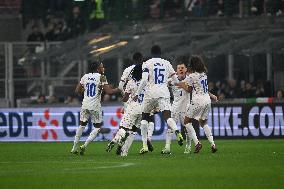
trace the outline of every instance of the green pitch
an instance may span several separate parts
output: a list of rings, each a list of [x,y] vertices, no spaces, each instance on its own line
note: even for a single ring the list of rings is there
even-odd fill
[[[69,189],[73,188],[84,189],[94,188],[95,189],[134,189],[138,188],[153,189],[184,189],[189,188],[193,189],[200,188],[212,189],[212,188],[263,189],[282,188],[284,181],[284,140],[217,140],[216,142],[219,151],[215,154],[211,154],[208,142],[203,140],[203,148],[200,154],[183,154],[183,147],[178,147],[175,141],[172,145],[172,155],[161,155],[160,152],[165,142],[154,142],[155,151],[144,155],[137,154],[140,148],[140,142],[135,142],[128,157],[119,157],[114,154],[115,148],[112,153],[105,152],[106,142],[92,142],[84,156],[77,156],[69,153],[72,143],[63,142],[59,143],[0,143],[0,189],[32,188],[43,189]]]

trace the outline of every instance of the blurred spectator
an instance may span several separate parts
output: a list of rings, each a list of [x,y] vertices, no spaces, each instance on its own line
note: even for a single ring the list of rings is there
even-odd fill
[[[213,94],[217,94],[218,90],[217,87],[216,87],[214,82],[209,82],[208,84],[208,88],[209,92]]]
[[[67,96],[65,101],[64,102],[65,104],[72,105],[79,105],[80,103],[79,99],[73,95],[68,95],[70,96]]]
[[[49,23],[48,26],[47,31],[45,35],[45,39],[48,41],[55,41],[56,37],[55,36],[54,29],[55,31],[55,24],[53,23]]]
[[[243,80],[239,82],[235,80],[228,80],[230,81],[222,82],[218,81],[214,83],[212,81],[208,83],[208,88],[211,93],[217,95],[220,99],[235,98],[248,98],[267,97],[271,97],[271,95],[270,90],[271,90],[270,86],[268,82],[264,82],[260,80],[256,82],[251,82],[253,83],[243,81]]]
[[[255,90],[250,82],[247,82],[245,85],[245,90],[243,94],[241,95],[245,98],[251,98],[255,97]]]
[[[27,39],[28,42],[40,42],[44,41],[44,36],[43,34],[39,29],[37,25],[33,25],[32,28],[32,33],[30,34],[29,35]]]
[[[226,98],[225,94],[224,93],[220,93],[218,96],[218,100],[220,101]]]
[[[65,30],[64,25],[62,21],[60,21],[60,23],[59,21],[55,27],[54,32],[55,37],[55,41],[63,41],[67,40],[68,37],[66,29]]]
[[[45,95],[39,95],[37,101],[36,100],[37,104],[45,104],[46,103],[46,99]]]
[[[227,94],[228,92],[228,97],[231,98],[236,98],[238,93],[238,91],[236,87],[237,87],[237,83],[236,80],[229,80],[228,83],[229,87],[228,85],[228,90]]]
[[[69,21],[68,22],[68,27],[71,37],[77,37],[85,32],[86,28],[85,22],[82,16],[80,11],[80,7],[78,6],[74,6],[73,8],[72,15]]]
[[[217,15],[219,16],[223,16],[224,14],[224,1],[222,0],[218,0],[218,8]]]
[[[109,94],[104,94],[103,97],[103,102],[109,102],[111,98]]]
[[[283,99],[284,95],[284,91],[280,89],[276,91],[276,98],[279,99]]]
[[[283,14],[284,8],[284,1],[282,0],[266,0],[267,14],[270,15],[275,15],[279,16]]]
[[[265,1],[263,0],[251,0],[251,13],[254,15],[260,15],[264,13],[264,5]]]
[[[50,96],[49,97],[47,103],[50,104],[55,104],[59,102],[58,98],[54,95]]]
[[[263,82],[259,81],[258,80],[256,87],[255,93],[255,97],[264,97],[265,95],[264,85]]]

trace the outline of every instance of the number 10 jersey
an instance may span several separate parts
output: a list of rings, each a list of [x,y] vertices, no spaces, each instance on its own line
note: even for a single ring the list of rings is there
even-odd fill
[[[106,79],[105,76],[102,75],[98,73],[87,73],[89,74],[85,74],[81,79],[80,83],[84,88],[84,98],[82,104],[82,109],[93,110],[100,110],[101,106],[101,94],[103,85],[104,85],[108,84]]]

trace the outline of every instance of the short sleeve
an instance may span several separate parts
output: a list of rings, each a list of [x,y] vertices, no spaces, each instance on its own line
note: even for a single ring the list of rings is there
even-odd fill
[[[171,77],[175,74],[176,74],[175,70],[174,70],[172,65],[169,63],[168,65],[169,77]]]
[[[129,95],[132,91],[134,87],[133,84],[133,82],[132,81],[129,81],[126,86],[125,91],[125,93],[129,93]]]
[[[85,83],[85,75],[81,78],[80,83],[82,85],[86,84]]]
[[[123,72],[122,77],[121,75],[121,80],[126,81],[126,80],[128,77],[128,70],[126,68]]]
[[[149,73],[149,68],[147,67],[147,63],[143,63],[142,66],[142,72],[146,72]]]

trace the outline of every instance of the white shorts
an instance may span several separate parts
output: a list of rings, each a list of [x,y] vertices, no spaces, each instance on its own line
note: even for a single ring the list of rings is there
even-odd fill
[[[188,104],[187,111],[187,115],[190,119],[191,118],[195,119],[199,121],[200,120],[208,120],[208,116],[210,111],[211,111],[211,103],[196,103],[196,102],[193,104]]]
[[[164,98],[160,97],[162,98],[145,99],[144,100],[142,108],[142,112],[145,113],[150,113],[154,110],[155,110],[159,109],[162,112],[166,110],[171,110],[170,98]]]
[[[90,118],[92,123],[101,123],[103,122],[102,115],[102,111],[92,110],[85,109],[81,109],[80,114],[80,121],[85,122],[87,122],[89,119]]]
[[[132,129],[133,126],[137,126],[135,127],[139,128],[141,123],[142,118],[142,114],[137,114],[125,113],[122,118],[121,123],[120,121],[120,126],[124,127],[125,128]]]
[[[186,114],[186,112],[171,112],[172,117],[176,123],[180,122],[183,126],[184,125],[184,121]]]

